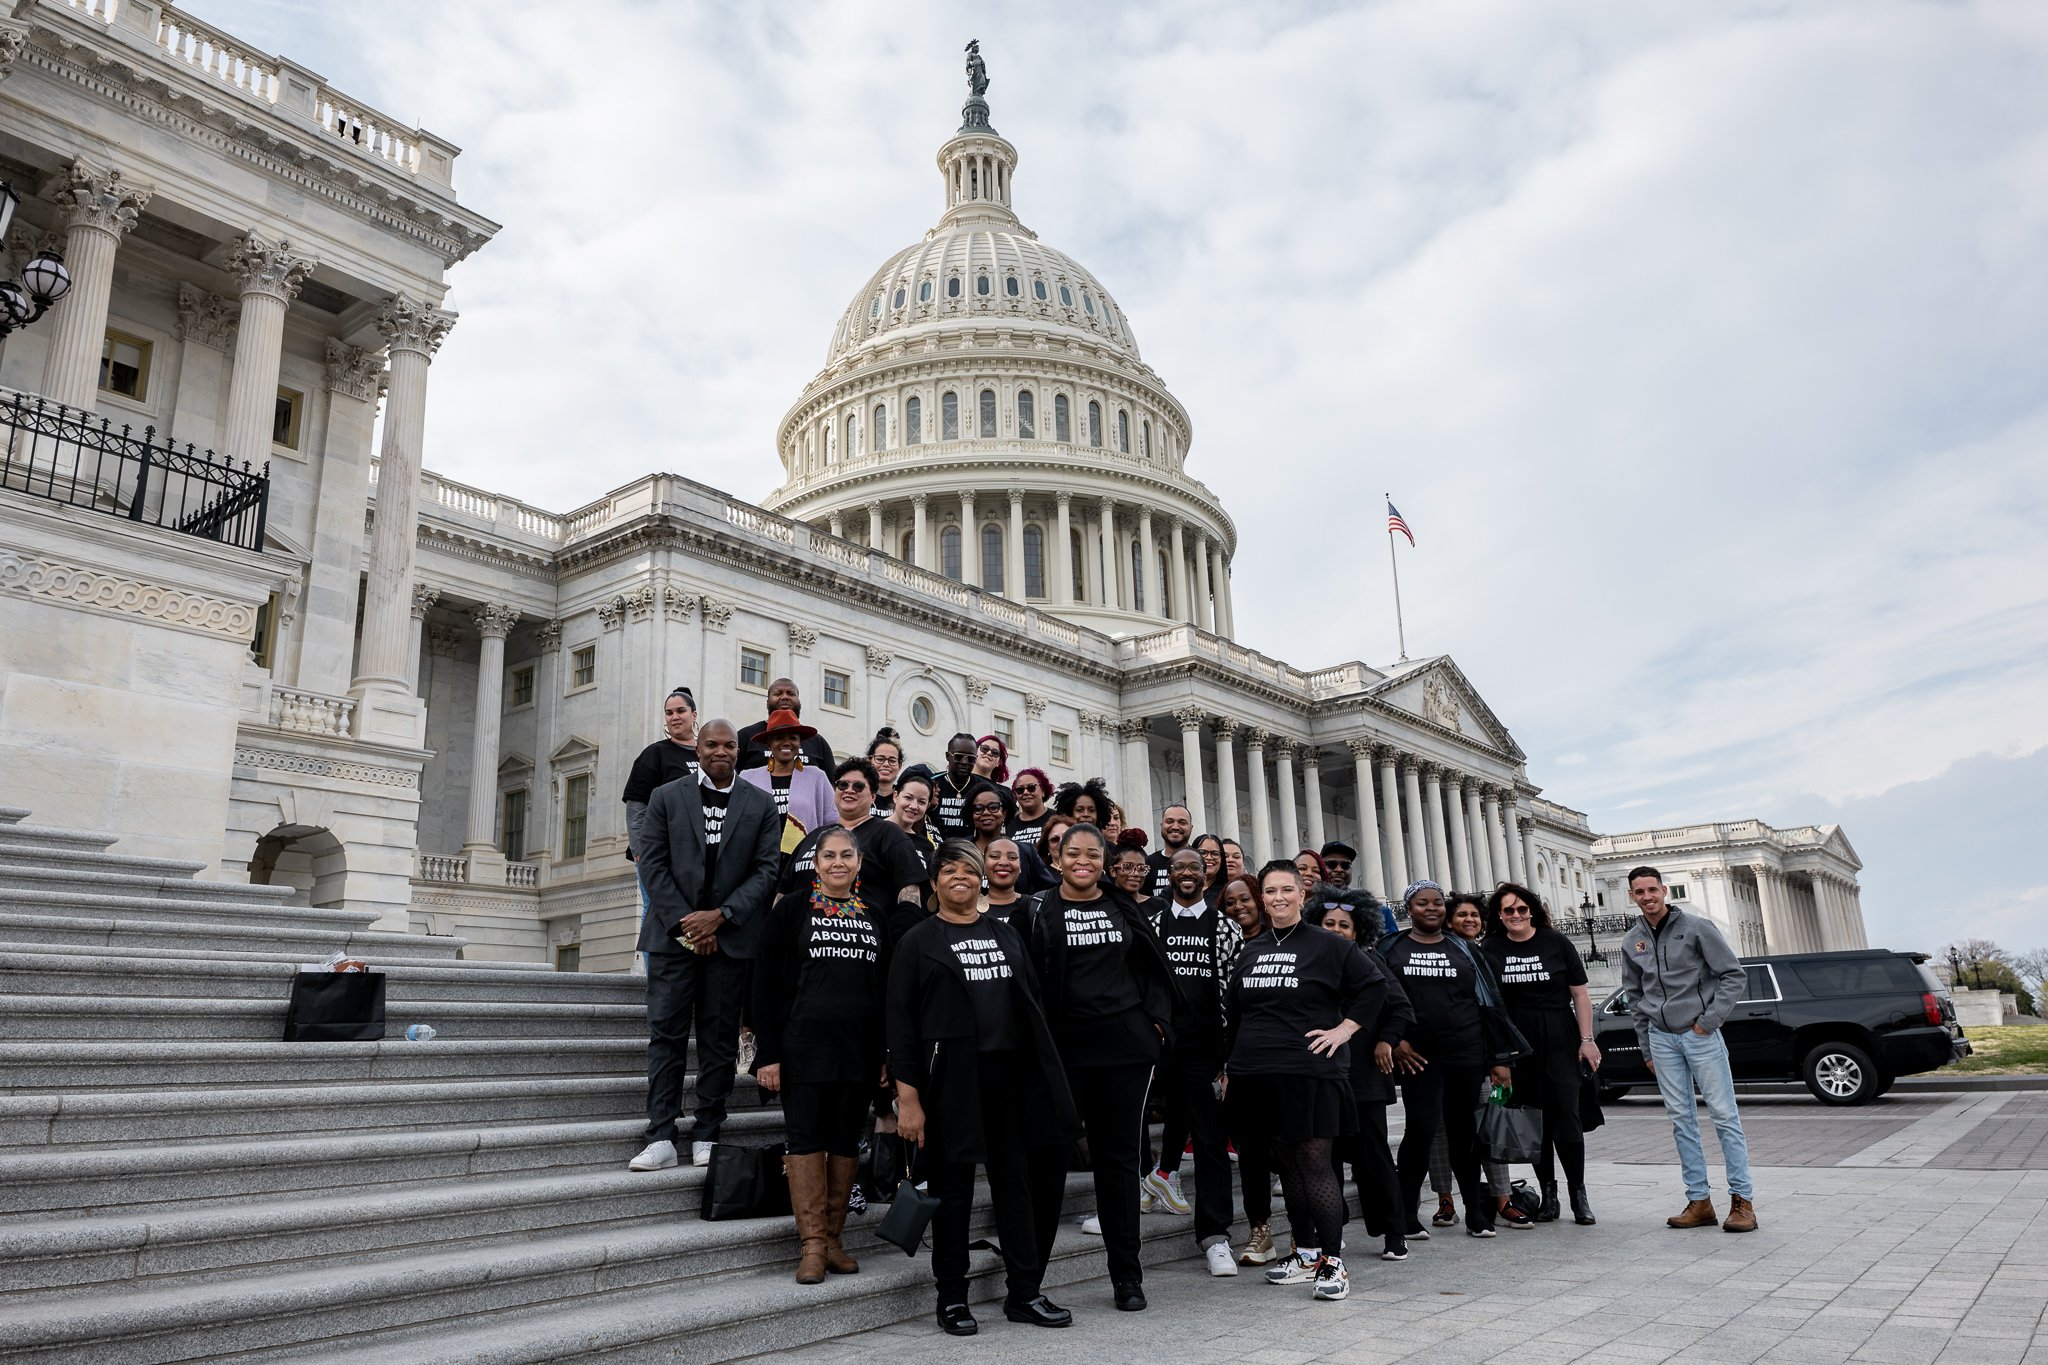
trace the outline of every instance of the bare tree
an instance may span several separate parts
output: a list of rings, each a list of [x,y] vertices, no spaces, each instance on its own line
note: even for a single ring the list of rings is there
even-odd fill
[[[2038,1009],[2043,1001],[2048,999],[2048,948],[2037,948],[2010,955],[2009,963],[2033,997]]]

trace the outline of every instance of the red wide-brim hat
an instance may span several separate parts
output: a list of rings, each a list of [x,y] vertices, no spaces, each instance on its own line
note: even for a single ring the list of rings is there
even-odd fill
[[[754,742],[765,747],[775,737],[785,734],[794,734],[801,739],[813,737],[818,733],[814,728],[802,724],[794,711],[782,709],[770,713],[766,727],[755,736]]]

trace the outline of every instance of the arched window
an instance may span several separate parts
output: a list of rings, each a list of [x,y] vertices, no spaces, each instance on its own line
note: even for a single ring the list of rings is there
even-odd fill
[[[1130,454],[1130,424],[1128,411],[1119,408],[1117,415],[1117,437],[1118,449],[1123,453]]]
[[[1131,555],[1131,581],[1133,609],[1142,613],[1146,608],[1142,552],[1142,545],[1134,538],[1130,543]]]
[[[1161,614],[1170,617],[1174,615],[1172,596],[1172,577],[1168,571],[1169,566],[1167,553],[1161,549],[1158,553],[1158,572],[1161,601]]]
[[[1070,532],[1070,564],[1072,575],[1072,591],[1074,600],[1079,602],[1087,601],[1085,586],[1085,554],[1082,533],[1076,528]]]
[[[920,397],[912,396],[906,400],[905,443],[911,445],[922,443],[922,424],[921,401]]]
[[[892,308],[901,309],[906,301],[906,290],[900,286],[894,292],[892,299]]]
[[[1042,302],[1047,300],[1048,292],[1044,280],[1034,280],[1033,286],[1035,299]]]
[[[944,441],[958,440],[960,436],[960,423],[959,398],[957,394],[949,391],[942,396],[941,428],[940,439]]]
[[[982,585],[985,590],[999,592],[1004,591],[1003,533],[998,526],[992,524],[982,527],[980,545]]]
[[[878,404],[873,411],[871,427],[871,441],[873,450],[879,452],[887,449],[887,408]]]
[[[1142,458],[1150,460],[1151,455],[1150,443],[1151,431],[1149,420],[1145,420],[1141,422],[1140,439],[1140,453]]]
[[[1021,288],[1019,280],[1015,277],[1006,277],[1005,285],[1007,296],[1014,298],[1020,297]]]
[[[1045,588],[1043,530],[1035,524],[1025,526],[1023,537],[1025,596],[1029,598],[1042,598],[1046,596]]]
[[[900,541],[900,553],[899,558],[905,563],[915,563],[915,532],[903,532]]]
[[[990,295],[992,291],[990,278],[985,273],[977,276],[976,289],[977,294],[984,297]]]
[[[920,282],[918,297],[920,303],[927,303],[931,300],[933,291],[932,282],[928,279]]]
[[[1018,431],[1020,439],[1030,440],[1035,438],[1035,401],[1033,392],[1027,389],[1019,392],[1016,401]]]
[[[1103,444],[1102,415],[1100,405],[1095,399],[1088,402],[1088,432],[1090,445],[1099,449]]]
[[[949,278],[947,282],[947,297],[952,298],[957,298],[961,296],[961,279],[956,275]]]
[[[1066,443],[1072,441],[1069,398],[1063,394],[1056,394],[1054,402],[1055,432],[1056,441]]]
[[[982,389],[978,396],[979,435],[984,439],[993,439],[997,434],[997,412],[996,395],[992,389]]]
[[[845,439],[842,452],[842,458],[851,458],[858,453],[858,421],[857,416],[849,415],[846,420],[845,427]]]
[[[961,538],[959,527],[947,526],[941,531],[941,571],[946,577],[958,581],[962,576]]]

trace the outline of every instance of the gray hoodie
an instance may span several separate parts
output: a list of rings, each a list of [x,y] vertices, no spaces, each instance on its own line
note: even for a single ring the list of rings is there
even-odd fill
[[[1621,979],[1631,1001],[1635,1029],[1646,1061],[1649,1057],[1649,1031],[1652,1025],[1675,1034],[1697,1026],[1709,1033],[1719,1030],[1744,992],[1745,972],[1734,951],[1712,921],[1670,907],[1658,929],[1639,917],[1626,933],[1622,945]]]

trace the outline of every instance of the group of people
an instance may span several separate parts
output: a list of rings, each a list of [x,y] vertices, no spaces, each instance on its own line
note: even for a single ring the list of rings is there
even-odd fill
[[[666,699],[663,738],[638,758],[624,796],[645,905],[637,947],[647,958],[650,1027],[648,1129],[635,1171],[708,1161],[741,1063],[743,1022],[757,1084],[781,1095],[800,1284],[859,1270],[841,1242],[867,1140],[938,1200],[931,1228],[940,1327],[959,1336],[978,1331],[968,1304],[968,1234],[977,1166],[985,1173],[1007,1279],[1003,1311],[1010,1320],[1057,1328],[1073,1319],[1042,1292],[1071,1168],[1086,1165],[1118,1310],[1146,1308],[1139,1248],[1142,1211],[1188,1214],[1211,1273],[1231,1277],[1244,1265],[1326,1301],[1347,1296],[1345,1164],[1380,1259],[1400,1262],[1423,1239],[1422,1181],[1438,1171],[1436,1224],[1483,1237],[1562,1216],[1557,1164],[1574,1222],[1593,1224],[1578,1105],[1600,1061],[1583,963],[1529,888],[1504,883],[1483,899],[1419,880],[1391,907],[1349,883],[1354,851],[1340,841],[1251,868],[1236,841],[1196,832],[1187,806],[1162,810],[1156,849],[1098,780],[1056,786],[1038,767],[1016,772],[1000,736],[952,736],[939,769],[911,763],[895,731],[878,732],[863,754],[838,761],[801,717],[798,689],[786,678],[770,686],[768,718],[744,729],[699,718],[685,688]],[[1540,1206],[1532,1217],[1512,1203],[1506,1171],[1482,1161],[1473,1116],[1491,1096],[1541,1111]],[[1276,1174],[1295,1244],[1282,1255],[1268,1230]],[[683,1118],[684,1072],[692,1029],[699,1048],[694,1113]],[[1387,1108],[1399,1098],[1407,1121],[1397,1154],[1389,1150]],[[1234,1165],[1250,1232],[1232,1247]],[[1178,1174],[1191,1153],[1196,1180],[1190,1204]]]

